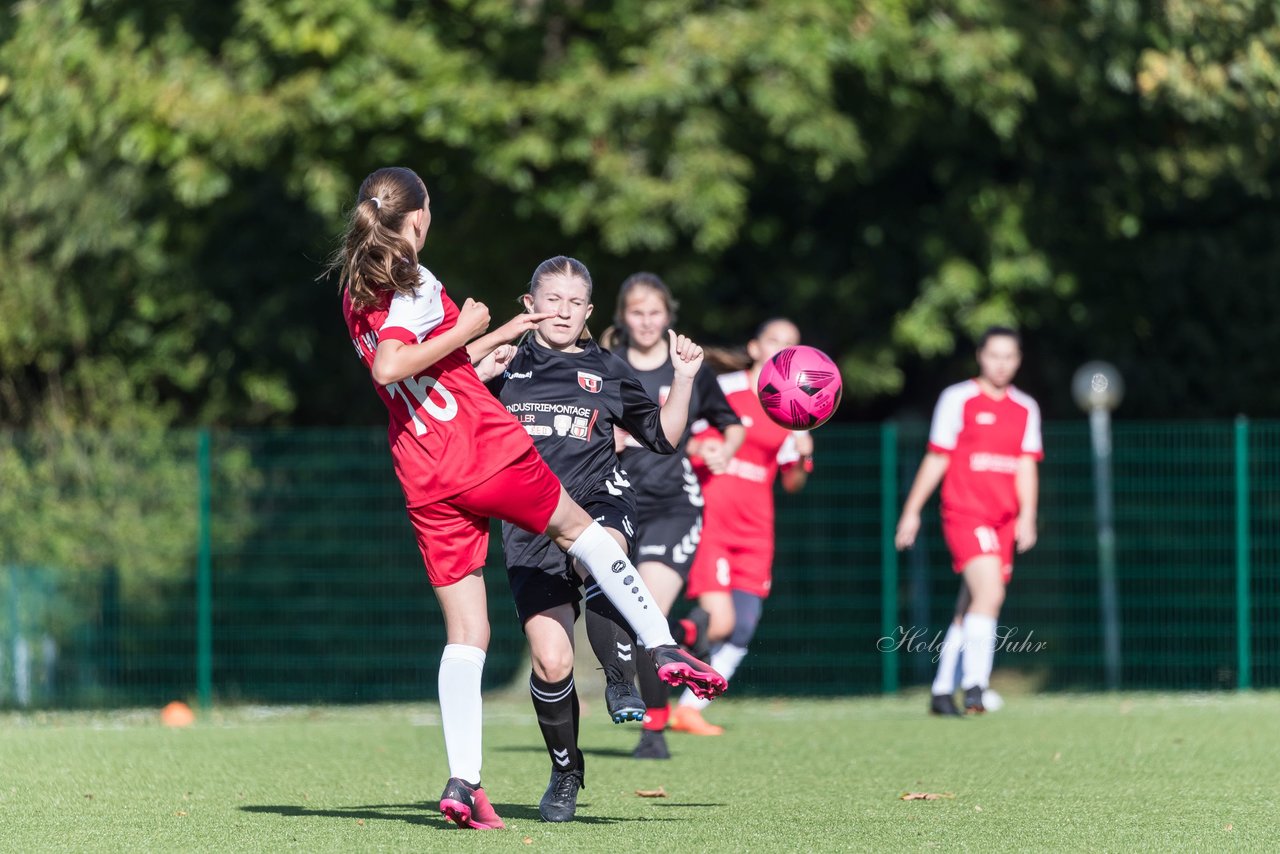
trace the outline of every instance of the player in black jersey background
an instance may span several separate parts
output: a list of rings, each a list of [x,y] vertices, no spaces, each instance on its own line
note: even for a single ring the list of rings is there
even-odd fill
[[[661,406],[648,392],[625,361],[601,348],[584,333],[591,310],[592,281],[588,269],[576,259],[558,256],[539,264],[523,299],[527,311],[551,314],[516,346],[499,354],[505,370],[488,385],[534,440],[536,448],[568,492],[627,551],[633,543],[636,512],[631,486],[615,449],[615,427],[625,430],[648,454],[673,456],[687,433],[689,403],[703,358],[702,349],[686,338],[668,332],[670,387]],[[578,789],[584,785],[583,758],[578,746],[578,703],[573,677],[573,624],[578,614],[579,582],[566,554],[548,539],[504,523],[503,544],[514,600],[532,652],[530,691],[552,764],[552,776],[539,810],[547,821],[568,821],[574,817]],[[614,625],[627,623],[589,581],[587,589],[587,610],[608,624],[604,662],[608,670],[616,658]],[[628,661],[635,658],[634,636],[622,635],[629,653]],[[666,611],[656,600],[650,607]],[[629,572],[619,561],[616,571]],[[621,673],[609,680],[616,686]],[[611,714],[617,705],[610,696]]]
[[[669,614],[686,581],[701,534],[703,500],[699,483],[684,450],[694,422],[704,420],[719,430],[725,442],[706,463],[713,472],[722,472],[744,439],[745,431],[709,367],[700,369],[695,379],[689,405],[689,423],[673,455],[655,455],[632,437],[622,436],[620,458],[635,490],[638,516],[636,545],[630,556],[664,613]],[[669,344],[670,331],[675,322],[677,305],[666,283],[654,273],[640,272],[626,278],[619,291],[612,325],[602,337],[602,344],[630,365],[647,391],[661,402],[673,387],[673,370]],[[670,691],[644,659],[637,662],[641,693],[646,706],[642,737],[633,754],[638,758],[665,759],[670,755],[663,735],[668,723]],[[706,612],[697,607],[690,615],[688,640],[673,626],[677,640],[692,641],[694,634],[707,632]],[[725,626],[710,625],[710,631],[725,637],[732,629],[732,618]],[[598,618],[588,612],[588,629],[595,635]]]

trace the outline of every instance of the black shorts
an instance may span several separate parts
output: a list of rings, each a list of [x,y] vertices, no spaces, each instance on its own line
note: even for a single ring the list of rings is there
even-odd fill
[[[534,535],[517,528],[504,527],[504,548],[508,562],[507,573],[517,614],[522,624],[534,615],[563,604],[573,604],[576,617],[580,612],[578,604],[582,599],[580,578],[571,565],[569,556],[544,535]],[[602,526],[622,532],[629,552],[633,552],[635,542],[634,507],[629,497],[600,493],[579,504]]]
[[[635,539],[635,544],[631,556],[634,563],[655,562],[668,566],[687,579],[701,535],[702,527],[702,515],[699,507],[676,505],[659,514],[642,515]]]

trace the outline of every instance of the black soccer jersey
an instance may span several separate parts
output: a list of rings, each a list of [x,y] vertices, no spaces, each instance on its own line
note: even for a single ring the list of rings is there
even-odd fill
[[[522,342],[503,375],[491,381],[489,387],[531,436],[537,449],[572,498],[580,503],[596,492],[630,496],[629,484],[620,472],[614,441],[615,424],[636,438],[654,456],[674,454],[675,448],[668,442],[662,428],[659,403],[647,393],[628,364],[588,339],[579,353],[567,353],[544,347],[531,334]],[[511,539],[504,523],[504,542]],[[508,554],[509,565],[515,556]]]
[[[642,519],[670,508],[673,501],[682,501],[701,506],[700,488],[683,452],[693,425],[698,420],[705,420],[722,432],[728,427],[742,423],[724,396],[713,371],[704,364],[695,377],[690,400],[688,421],[677,453],[667,456],[656,455],[629,440],[620,457],[635,492],[638,511]],[[631,369],[647,392],[657,401],[664,403],[674,377],[674,366],[668,360],[658,368],[645,371]],[[617,351],[617,357],[630,367],[624,347]]]

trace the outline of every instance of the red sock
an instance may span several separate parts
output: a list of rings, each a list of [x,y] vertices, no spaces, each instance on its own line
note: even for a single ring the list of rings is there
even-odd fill
[[[683,632],[683,645],[687,647],[691,647],[695,646],[698,638],[697,626],[690,620],[686,618],[679,621],[679,625]]]
[[[660,732],[665,730],[670,714],[669,706],[663,706],[659,708],[647,708],[642,726],[644,730],[656,731]]]

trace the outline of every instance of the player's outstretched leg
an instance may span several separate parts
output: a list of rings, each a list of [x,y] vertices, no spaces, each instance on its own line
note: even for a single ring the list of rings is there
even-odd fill
[[[704,699],[713,699],[723,694],[727,687],[727,680],[711,667],[676,645],[661,645],[650,650],[658,676],[662,681],[673,687],[686,686],[698,697]]]
[[[539,813],[544,821],[557,823],[571,821],[575,817],[578,791],[585,787],[585,760],[579,750],[577,760],[577,767],[567,771],[553,770],[545,793],[540,802]]]
[[[605,696],[607,709],[614,723],[643,720],[645,705],[635,689],[637,643],[622,617],[600,590],[593,578],[588,578],[586,585],[586,630],[591,646],[604,671],[606,678]]]
[[[482,787],[474,786],[459,778],[450,778],[441,796],[439,807],[442,813],[461,828],[482,830],[493,829],[504,829],[505,825],[489,801]]]
[[[714,698],[727,688],[727,681],[709,665],[679,648],[670,631],[665,618],[637,570],[615,540],[562,491],[562,504],[567,503],[566,517],[579,515],[589,523],[577,530],[566,521],[559,524],[554,520],[547,533],[593,576],[601,589],[654,657],[660,678],[674,686],[686,685],[699,696]],[[576,536],[568,534],[573,529]]]

